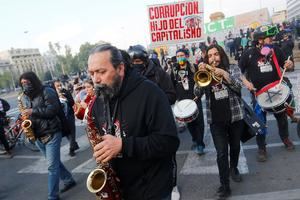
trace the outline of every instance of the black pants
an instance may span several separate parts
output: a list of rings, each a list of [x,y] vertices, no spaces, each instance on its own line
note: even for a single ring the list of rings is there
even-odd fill
[[[287,116],[285,112],[281,112],[283,113],[274,114],[274,116],[276,119],[279,132],[279,135],[282,141],[284,141],[284,139],[288,138],[289,134],[288,129],[288,121]],[[266,141],[266,136],[262,134],[258,134],[256,137],[257,144],[259,149],[265,149],[266,144],[265,139]]]
[[[70,129],[70,133],[68,134],[67,138],[69,141],[70,152],[74,150],[76,146],[78,146],[77,142],[76,141],[76,133],[75,118],[74,113],[73,115],[69,115],[67,120],[68,120],[69,125]]]
[[[237,167],[239,158],[240,148],[240,140],[241,134],[244,128],[244,124],[243,120],[241,120],[236,122],[230,123],[231,122],[218,123],[214,123],[210,125],[211,132],[212,134],[213,140],[217,153],[217,161],[219,173],[220,181],[221,185],[229,185],[229,167],[230,167],[233,168]],[[230,166],[229,166],[228,155],[228,144],[230,147]]]
[[[2,125],[0,125],[0,140],[4,147],[6,151],[7,151],[11,150],[9,149],[9,145],[5,136],[5,131]]]
[[[189,123],[187,123],[187,127],[192,137],[193,142],[194,142],[198,145],[205,147],[204,140],[203,142],[204,134],[204,124],[203,111],[201,99],[200,99],[196,102],[198,107],[199,113],[196,119],[193,121]]]

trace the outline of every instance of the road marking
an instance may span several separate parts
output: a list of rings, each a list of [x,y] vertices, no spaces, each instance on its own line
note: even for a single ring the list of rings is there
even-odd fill
[[[19,113],[19,109],[16,107],[17,108],[10,109],[7,113],[7,115],[12,115],[18,113]]]
[[[288,190],[272,192],[264,193],[260,193],[248,195],[245,195],[233,196],[229,198],[226,199],[231,200],[256,200],[260,199],[267,200],[295,200],[299,199],[300,195],[300,189],[296,189],[292,190]],[[207,200],[213,200],[211,199],[204,199]]]
[[[27,173],[44,174],[48,173],[47,166],[47,161],[46,163],[44,156],[36,161],[22,169],[17,172],[20,173]],[[85,134],[76,139],[78,143],[80,147],[80,149],[76,152],[84,151],[89,148],[90,148],[90,144],[88,140],[86,135]],[[66,144],[61,147],[61,160],[62,162],[66,162],[70,160],[75,159],[75,157],[71,157],[68,155],[69,151],[69,143]]]
[[[89,173],[97,167],[95,159],[92,158],[88,160],[79,165],[71,171],[73,172],[71,173],[84,173],[88,174]]]
[[[188,155],[180,171],[180,174],[186,175],[197,174],[218,174],[218,169],[216,159],[216,153],[211,135],[212,134],[209,134],[207,128],[205,132],[206,133],[205,137],[205,141],[209,141],[208,142],[206,146],[208,147],[205,150],[205,154],[201,156],[198,155],[192,151],[183,151],[188,154]],[[245,174],[249,173],[249,171],[246,158],[243,150],[243,146],[241,145],[238,168],[241,174]],[[177,154],[181,154],[180,150],[179,152],[178,150]]]

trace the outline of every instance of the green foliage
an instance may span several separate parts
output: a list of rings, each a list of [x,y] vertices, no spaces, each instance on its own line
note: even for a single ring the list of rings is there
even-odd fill
[[[78,53],[73,56],[71,50],[70,46],[66,45],[64,47],[64,51],[65,49],[64,55],[60,54],[58,56],[57,52],[60,53],[61,47],[59,43],[54,43],[53,45],[50,41],[48,45],[50,52],[54,55],[56,55],[58,62],[55,68],[55,73],[54,71],[55,76],[63,74],[63,73],[68,74],[72,72],[78,72],[87,68],[87,63],[88,57],[90,50],[96,46],[96,44],[91,44],[87,42],[86,43],[81,45],[80,48],[79,53]]]
[[[6,71],[7,72],[5,72],[1,75],[0,76],[0,88],[13,88],[12,79],[12,75],[11,73]]]
[[[52,77],[50,71],[47,71],[44,75],[44,79],[42,80],[47,81],[52,80]]]

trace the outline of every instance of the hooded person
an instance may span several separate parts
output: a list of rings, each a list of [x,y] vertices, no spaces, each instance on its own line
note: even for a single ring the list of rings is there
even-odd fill
[[[170,104],[174,104],[176,100],[176,94],[172,83],[170,77],[162,68],[159,64],[159,62],[155,62],[151,59],[149,59],[149,56],[146,49],[141,45],[133,45],[135,46],[130,46],[127,52],[129,54],[132,66],[137,72],[158,85],[164,92],[167,96]]]
[[[93,147],[94,157],[98,163],[108,163],[115,172],[120,181],[120,188],[122,192],[122,199],[130,200],[139,199],[170,199],[173,183],[173,167],[172,158],[179,145],[179,140],[177,136],[176,128],[171,108],[166,95],[151,81],[140,75],[137,71],[132,69],[127,59],[121,56],[126,54],[110,44],[103,44],[97,46],[91,50],[88,61],[88,72],[94,83],[95,91],[95,99],[90,104],[87,116],[88,133],[89,139]],[[101,140],[95,141],[94,131],[101,135]]]

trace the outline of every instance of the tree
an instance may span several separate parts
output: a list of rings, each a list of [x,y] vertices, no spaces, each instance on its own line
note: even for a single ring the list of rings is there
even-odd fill
[[[80,46],[80,50],[78,54],[75,56],[77,60],[78,64],[78,68],[81,70],[86,69],[89,53],[93,47],[94,48],[97,45],[95,44],[91,44],[87,42],[86,43]]]
[[[54,47],[53,48],[53,44],[50,42],[49,41],[48,45],[50,52],[52,55],[57,55],[57,53]]]
[[[52,77],[50,71],[46,71],[44,75],[44,79],[42,80],[47,81],[52,80]]]

